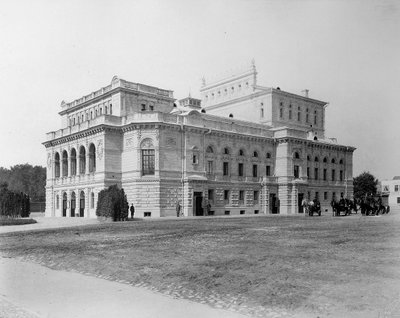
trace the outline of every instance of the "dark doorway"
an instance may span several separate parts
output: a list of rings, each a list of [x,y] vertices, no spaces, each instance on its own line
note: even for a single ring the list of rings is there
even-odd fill
[[[304,208],[303,210],[302,202],[304,198],[304,194],[302,193],[298,193],[298,213],[304,213]]]
[[[85,203],[85,196],[83,191],[81,191],[80,196],[80,217],[84,217]]]
[[[273,214],[278,214],[279,212],[279,201],[274,193],[270,193],[269,201],[270,205],[270,213]]]
[[[71,217],[74,217],[75,216],[76,202],[76,197],[75,192],[72,192],[71,199]]]
[[[67,195],[65,192],[63,195],[62,211],[62,216],[65,217],[66,217],[67,205]]]
[[[203,197],[203,193],[201,192],[194,192],[194,209],[195,207],[194,215],[197,216],[203,216],[204,214],[203,208],[202,205]]]

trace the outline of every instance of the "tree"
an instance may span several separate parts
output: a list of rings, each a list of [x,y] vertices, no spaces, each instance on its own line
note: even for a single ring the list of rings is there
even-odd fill
[[[111,218],[115,221],[124,220],[128,217],[128,213],[129,207],[126,195],[123,189],[119,189],[117,185],[113,185],[106,189],[100,191],[99,196],[98,202],[96,210],[96,215],[106,217]]]
[[[7,182],[9,190],[19,192],[25,193],[29,195],[32,201],[45,201],[46,168],[39,166],[33,166],[29,164],[21,164],[10,167],[10,169],[2,168],[0,166],[0,183]]]
[[[354,191],[354,198],[360,200],[360,199],[364,199],[366,195],[371,195],[369,194],[375,195],[377,192],[377,187],[378,181],[371,173],[367,172],[363,172],[358,176],[353,179]]]

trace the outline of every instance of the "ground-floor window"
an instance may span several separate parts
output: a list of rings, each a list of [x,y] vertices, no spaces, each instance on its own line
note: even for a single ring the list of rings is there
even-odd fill
[[[240,190],[239,193],[239,204],[244,204],[244,190]]]

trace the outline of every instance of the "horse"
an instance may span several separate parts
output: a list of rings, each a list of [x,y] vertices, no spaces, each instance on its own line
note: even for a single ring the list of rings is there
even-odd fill
[[[343,212],[344,212],[346,216],[351,214],[351,211],[345,200],[342,200],[338,202],[335,201],[331,203],[333,210],[334,217],[335,216],[340,216],[342,211]]]

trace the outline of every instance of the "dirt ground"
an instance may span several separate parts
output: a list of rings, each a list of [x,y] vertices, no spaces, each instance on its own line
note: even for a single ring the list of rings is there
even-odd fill
[[[86,275],[119,282],[164,294],[170,297],[188,300],[256,317],[400,317],[400,215],[391,214],[377,217],[363,217],[359,215],[333,218],[330,214],[318,217],[295,216],[291,217],[275,216],[187,219],[88,225],[79,227],[16,233],[5,233],[0,236],[0,253],[5,256],[36,263],[58,270],[78,272]]]

